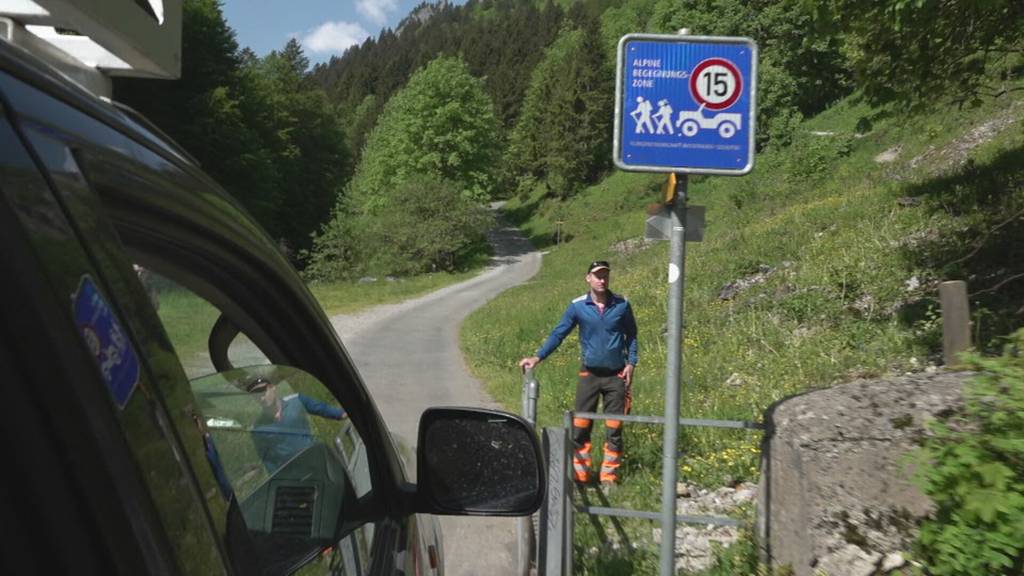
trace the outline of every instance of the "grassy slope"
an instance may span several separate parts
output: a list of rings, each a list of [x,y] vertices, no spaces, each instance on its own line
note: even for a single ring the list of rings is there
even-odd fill
[[[1024,138],[1020,123],[1011,123],[987,142],[967,151],[974,162],[966,169],[940,175],[980,132],[974,129],[991,118],[1021,117],[1024,107],[1003,98],[971,111],[944,110],[912,117],[879,113],[848,100],[804,124],[792,146],[759,155],[754,173],[742,178],[692,178],[690,203],[708,206],[705,242],[687,245],[682,416],[758,420],[767,405],[788,395],[858,377],[915,370],[938,360],[942,329],[936,319],[935,282],[966,273],[998,272],[1000,241],[1019,254],[1022,240],[984,236],[1003,216],[1024,207]],[[501,403],[517,412],[521,383],[514,362],[534,352],[571,298],[585,291],[584,266],[593,259],[608,257],[613,263],[613,288],[631,299],[640,323],[641,362],[636,376],[634,414],[662,414],[664,389],[667,242],[624,255],[612,249],[616,243],[642,235],[646,204],[657,201],[664,176],[616,173],[563,205],[536,197],[512,203],[507,207],[536,245],[550,249],[541,272],[532,282],[504,293],[469,318],[462,328],[462,343],[468,363]],[[747,433],[685,429],[681,441],[680,480],[705,484],[757,478],[757,435]],[[611,503],[656,511],[660,492],[660,427],[629,426],[623,485]],[[542,388],[538,421],[543,425],[558,425],[574,394],[578,344],[574,337],[537,369]],[[614,554],[578,559],[585,573],[646,573],[657,561],[648,553],[624,560]],[[775,269],[765,280],[725,302],[718,294],[726,283],[756,273],[761,265]],[[947,263],[969,252],[978,236],[987,239],[974,271]],[[1021,320],[996,312],[1002,323],[984,319],[991,334]],[[555,220],[562,220],[569,242],[551,247]],[[875,163],[874,156],[896,145],[902,147],[894,163]],[[862,137],[853,136],[859,119],[872,116],[874,127]],[[1013,310],[997,299],[986,304]],[[635,533],[649,536],[649,523]],[[596,537],[582,535],[585,548]],[[911,207],[898,199],[916,197]]]

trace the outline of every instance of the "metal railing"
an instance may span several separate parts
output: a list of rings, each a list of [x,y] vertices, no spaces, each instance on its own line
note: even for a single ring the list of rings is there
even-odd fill
[[[548,576],[573,574],[574,513],[615,518],[633,518],[664,522],[666,514],[671,517],[675,511],[646,511],[591,505],[585,493],[581,491],[583,504],[573,505],[572,448],[569,435],[574,417],[605,421],[610,419],[636,423],[664,425],[667,420],[661,416],[610,414],[566,411],[562,427],[544,427],[541,438],[548,471],[547,493],[539,518],[531,517],[519,519],[519,560],[517,574]],[[536,425],[536,412],[540,385],[530,369],[523,374],[522,404],[524,417],[532,424]],[[678,427],[710,427],[731,429],[764,430],[763,424],[749,421],[679,418]],[[675,523],[723,526],[736,526],[740,523],[734,518],[716,516],[674,515]],[[617,531],[624,534],[621,526],[616,525]]]

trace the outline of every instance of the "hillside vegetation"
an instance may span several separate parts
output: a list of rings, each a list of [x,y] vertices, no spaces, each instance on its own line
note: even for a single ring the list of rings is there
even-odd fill
[[[1001,336],[1024,323],[1024,220],[1024,103],[1006,94],[967,111],[952,105],[913,115],[896,108],[876,109],[853,96],[797,127],[791,146],[769,148],[759,155],[754,173],[744,177],[691,177],[691,203],[708,207],[705,241],[686,245],[684,372],[680,416],[758,421],[768,404],[792,394],[856,378],[927,369],[941,362],[941,331],[936,286],[942,279],[968,280],[976,339],[982,348],[999,348]],[[521,382],[515,361],[535,351],[570,299],[585,291],[584,266],[593,259],[608,258],[613,265],[612,288],[630,298],[638,317],[641,360],[636,372],[634,414],[664,413],[667,242],[648,244],[641,242],[646,206],[659,200],[665,176],[617,173],[569,200],[547,199],[538,194],[513,200],[506,208],[539,247],[547,250],[542,271],[533,281],[503,294],[466,320],[461,341],[472,369],[508,409],[518,410]],[[708,486],[758,479],[758,434],[686,428],[681,434],[680,481]],[[661,427],[629,425],[623,487],[612,496],[612,504],[655,511],[659,505]],[[561,425],[563,412],[572,406],[578,362],[575,336],[535,371],[541,381],[540,424]],[[577,532],[577,556],[588,573],[654,573],[653,546],[627,559],[603,546],[596,556],[588,551],[599,539],[586,523]],[[641,540],[650,540],[650,524],[639,520],[632,528]],[[553,245],[560,220],[563,243]]]
[[[468,269],[486,251],[479,208],[489,200],[542,190],[546,197],[568,199],[609,176],[616,42],[627,32],[673,33],[684,27],[703,35],[747,36],[759,43],[757,145],[762,149],[792,144],[798,124],[859,89],[871,106],[897,103],[904,109],[927,109],[936,102],[952,100],[970,106],[987,94],[1003,91],[1020,72],[1024,6],[1012,0],[978,2],[934,0],[833,0],[811,3],[798,0],[468,0],[459,6],[446,1],[420,4],[401,24],[346,50],[344,54],[312,68],[297,39],[262,57],[238,45],[217,0],[183,1],[182,79],[173,83],[139,79],[118,79],[114,97],[139,109],[195,155],[204,168],[245,205],[311,279],[329,281]],[[440,235],[419,232],[444,228]]]

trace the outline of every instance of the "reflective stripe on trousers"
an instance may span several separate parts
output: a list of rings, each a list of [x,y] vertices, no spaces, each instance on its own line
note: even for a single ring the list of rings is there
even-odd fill
[[[608,442],[603,445],[603,458],[600,473],[600,481],[605,482],[613,482],[617,480],[617,470],[621,464],[621,460],[622,454],[610,448]]]
[[[577,482],[587,482],[589,481],[592,464],[591,455],[590,457],[591,444],[587,443],[580,449],[573,452],[573,461],[574,477]]]

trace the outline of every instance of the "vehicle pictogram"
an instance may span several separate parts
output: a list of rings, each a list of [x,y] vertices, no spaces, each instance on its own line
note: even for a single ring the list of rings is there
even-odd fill
[[[701,129],[714,130],[724,139],[730,139],[736,132],[742,128],[742,115],[737,113],[719,113],[707,118],[702,114],[706,106],[702,104],[696,111],[680,111],[675,125],[680,128],[680,135],[693,138]]]

